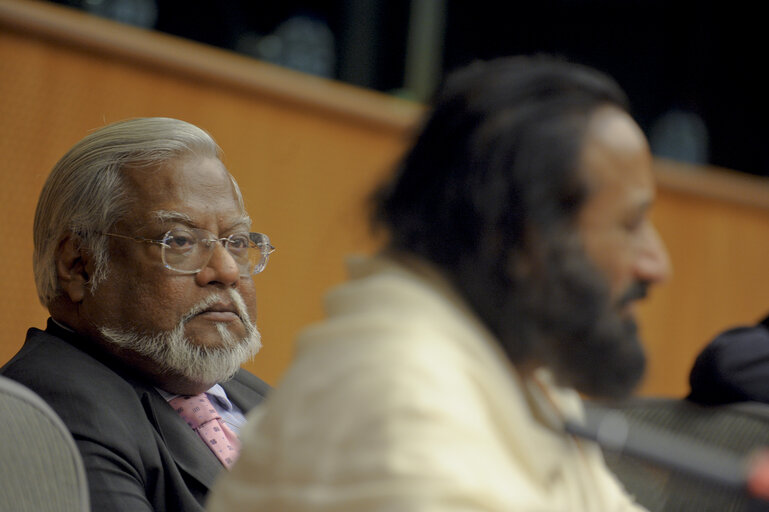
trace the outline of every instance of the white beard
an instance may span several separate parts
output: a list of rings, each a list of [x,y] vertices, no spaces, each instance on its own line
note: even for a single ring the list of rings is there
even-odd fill
[[[229,296],[236,306],[238,315],[246,329],[246,335],[238,339],[230,332],[224,324],[216,322],[215,326],[222,340],[222,347],[210,347],[195,345],[184,337],[185,324],[196,315],[222,299],[214,295],[194,306],[183,317],[173,330],[149,334],[103,326],[98,329],[105,340],[123,349],[129,350],[149,359],[159,366],[161,371],[166,371],[177,374],[193,381],[219,383],[231,379],[243,363],[253,358],[261,347],[260,335],[255,324],[250,319],[244,302],[239,293],[232,289],[228,289]]]

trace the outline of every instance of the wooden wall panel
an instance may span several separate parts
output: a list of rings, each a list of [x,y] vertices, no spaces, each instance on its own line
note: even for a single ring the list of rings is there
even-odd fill
[[[765,180],[722,171],[694,170],[681,166],[679,171],[670,163],[658,162],[659,196],[653,212],[653,218],[668,248],[674,266],[672,279],[651,292],[650,298],[640,309],[642,333],[649,356],[649,367],[642,390],[644,394],[681,396],[688,392],[688,373],[697,354],[716,334],[732,326],[753,324],[769,313],[769,211],[766,206],[769,196],[769,188]],[[681,187],[681,179],[692,180],[697,190],[686,190]],[[703,187],[714,176],[714,183]]]
[[[266,272],[256,278],[264,350],[246,367],[275,384],[291,358],[294,337],[301,328],[322,317],[321,300],[324,290],[343,279],[343,255],[374,247],[365,230],[364,196],[399,157],[422,108],[368,91],[284,70],[227,52],[90,17],[76,11],[44,3],[0,0],[0,219],[0,256],[5,277],[5,293],[0,294],[0,323],[5,327],[0,343],[0,364],[21,347],[27,326],[42,326],[47,315],[36,299],[31,268],[32,215],[39,191],[54,162],[89,130],[126,117],[163,115],[185,119],[210,131],[225,150],[225,163],[239,181],[256,228],[269,234],[278,248]],[[688,369],[703,344],[719,331],[736,324],[753,323],[769,310],[765,257],[769,252],[769,185],[764,181],[713,169],[694,168],[661,161],[656,163],[660,190],[653,216],[670,251],[675,273],[671,282],[655,290],[641,309],[642,333],[651,359],[641,393],[681,397],[686,392]]]
[[[157,54],[192,55],[204,70],[212,60],[238,79],[222,80],[199,72],[153,64],[133,55],[123,57],[84,43],[72,44],[45,31],[42,35],[0,21],[0,154],[4,155],[0,178],[2,260],[7,279],[6,293],[0,294],[0,321],[5,328],[0,345],[0,361],[4,362],[20,348],[28,326],[43,326],[47,315],[36,299],[31,266],[33,213],[39,191],[52,166],[69,147],[93,129],[121,118],[144,116],[166,116],[184,119],[209,131],[224,149],[226,164],[242,188],[254,228],[268,233],[277,249],[266,272],[256,277],[259,310],[258,321],[265,347],[248,367],[273,384],[290,359],[293,340],[299,328],[322,316],[320,297],[328,287],[344,279],[342,254],[371,248],[361,210],[367,191],[389,170],[404,144],[404,127],[415,119],[419,108],[381,95],[299,75],[226,52],[122,26],[49,5],[15,2],[0,4],[0,10],[24,8],[24,12],[72,22],[96,36],[140,41]],[[331,108],[312,99],[313,93],[332,103],[335,97],[364,103],[363,107]],[[396,117],[380,122],[365,113],[370,106]],[[244,85],[252,76],[259,87]]]

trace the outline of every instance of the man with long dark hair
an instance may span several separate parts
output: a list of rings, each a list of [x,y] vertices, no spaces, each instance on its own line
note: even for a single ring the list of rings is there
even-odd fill
[[[612,79],[594,70],[547,57],[518,57],[473,64],[451,75],[425,124],[394,178],[375,193],[373,224],[389,232],[389,244],[377,257],[350,261],[351,281],[330,292],[326,304],[329,320],[307,330],[299,340],[296,361],[259,416],[247,425],[242,458],[214,490],[210,510],[350,511],[354,510],[617,511],[638,509],[607,470],[597,448],[564,433],[565,420],[580,421],[583,411],[579,394],[615,398],[629,395],[643,374],[645,358],[637,333],[634,306],[651,285],[667,279],[670,269],[666,251],[647,214],[655,196],[650,153],[644,135],[628,113],[625,95]]]

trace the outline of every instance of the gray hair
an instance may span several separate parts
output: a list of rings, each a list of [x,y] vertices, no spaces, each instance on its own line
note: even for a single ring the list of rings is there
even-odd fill
[[[56,264],[56,252],[61,241],[69,232],[82,247],[89,251],[94,259],[94,275],[89,278],[92,289],[107,275],[108,245],[104,234],[129,211],[130,200],[122,170],[127,167],[156,168],[167,162],[188,156],[221,158],[221,150],[209,134],[194,125],[175,119],[158,117],[129,119],[110,124],[93,132],[78,142],[57,162],[43,187],[36,210],[33,229],[34,239],[33,266],[38,295],[42,304],[48,307],[60,293]],[[232,179],[238,200],[244,211],[242,197],[236,182]]]

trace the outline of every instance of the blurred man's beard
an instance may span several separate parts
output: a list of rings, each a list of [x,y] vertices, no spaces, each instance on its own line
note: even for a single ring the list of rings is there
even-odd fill
[[[246,330],[245,336],[237,338],[230,332],[225,324],[217,322],[215,326],[222,340],[221,346],[211,347],[193,344],[184,335],[186,323],[194,316],[221,300],[216,295],[196,305],[184,316],[173,330],[150,334],[104,326],[98,328],[105,340],[123,349],[132,351],[150,360],[159,366],[160,371],[172,373],[197,382],[206,382],[217,383],[229,380],[238,370],[242,364],[254,357],[261,347],[260,336],[256,326],[250,319],[244,303],[239,294],[233,290],[228,290],[230,298],[237,307],[237,312]]]
[[[533,332],[540,339],[532,346],[535,359],[550,367],[558,381],[592,397],[616,399],[624,398],[631,394],[643,376],[646,360],[635,319],[625,312],[629,302],[645,295],[645,286],[637,283],[618,300],[611,300],[605,277],[587,258],[581,249],[564,245],[551,252],[547,268],[547,277],[540,276],[528,282],[522,291],[528,296],[526,305],[535,324]]]
[[[644,373],[646,359],[638,335],[635,320],[626,313],[628,301],[640,297],[646,287],[640,285],[620,300],[611,300],[606,277],[588,260],[573,230],[567,229],[541,240],[536,256],[529,255],[519,259],[491,255],[489,261],[472,260],[457,275],[460,285],[483,320],[497,336],[503,349],[514,364],[526,366],[540,364],[549,367],[560,384],[572,387],[584,394],[601,398],[624,398],[634,390]]]

